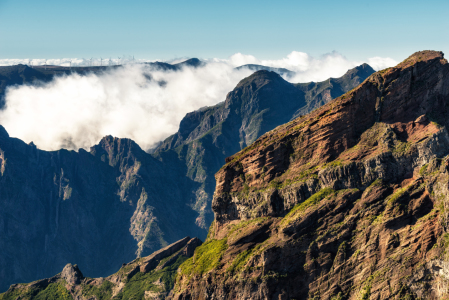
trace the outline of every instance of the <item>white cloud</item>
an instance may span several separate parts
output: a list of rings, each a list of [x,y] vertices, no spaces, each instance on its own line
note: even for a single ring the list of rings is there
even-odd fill
[[[125,64],[140,63],[147,62],[151,62],[155,60],[139,59],[135,59],[132,57],[122,56],[115,58],[72,58],[50,59],[42,59],[44,58],[36,59],[0,59],[0,66],[9,66],[13,65],[22,64],[32,66],[54,65],[61,66],[103,66]]]
[[[251,74],[248,70],[235,71],[228,65],[220,63],[212,63],[200,69],[186,68],[180,72],[169,72],[155,71],[151,72],[152,81],[143,76],[150,71],[148,67],[141,65],[131,65],[98,75],[91,74],[87,76],[74,75],[58,78],[48,84],[41,86],[22,86],[9,88],[6,95],[6,109],[0,112],[0,122],[10,134],[27,142],[33,141],[40,149],[55,150],[62,147],[71,149],[88,148],[97,143],[105,135],[130,138],[136,141],[142,148],[147,149],[177,131],[179,123],[186,113],[204,106],[212,105],[224,100],[226,93],[233,89],[240,79]],[[166,85],[159,85],[162,80]]]
[[[396,65],[396,61],[390,58],[384,58],[378,57],[370,58],[365,61],[351,61],[347,59],[342,55],[336,52],[329,53],[319,58],[315,58],[303,52],[293,51],[284,58],[277,60],[259,60],[255,57],[251,55],[246,55],[239,53],[234,54],[229,58],[228,62],[235,66],[239,66],[247,64],[258,64],[278,68],[285,68],[290,70],[296,72],[296,76],[292,78],[285,78],[292,82],[322,81],[330,77],[340,77],[348,70],[366,62],[371,65],[373,69],[378,70]]]
[[[195,68],[185,67],[179,72],[152,70],[148,65],[132,64],[97,75],[93,74],[82,76],[76,74],[57,78],[46,85],[10,87],[6,92],[6,108],[0,112],[0,124],[4,126],[11,136],[17,137],[27,142],[33,141],[39,148],[47,150],[88,148],[97,143],[103,136],[108,135],[134,139],[143,149],[148,149],[178,130],[179,123],[185,114],[201,107],[213,105],[225,99],[227,93],[233,89],[240,80],[253,73],[245,69],[237,71],[234,67],[250,63],[289,69],[296,72],[296,77],[287,79],[292,82],[320,81],[332,77],[340,77],[349,69],[364,62],[349,61],[339,53],[331,53],[318,58],[312,57],[305,53],[294,51],[284,58],[277,60],[260,60],[253,56],[237,53],[227,59],[210,59],[204,67]],[[376,70],[397,64],[393,59],[376,57],[367,60]],[[0,65],[9,65],[21,63],[28,64],[28,60],[14,60],[2,59]],[[91,60],[81,59],[70,59],[73,65],[89,65]],[[67,64],[68,59],[47,60],[47,64]],[[33,60],[33,65],[44,64],[46,60]],[[126,61],[122,58],[112,61],[113,65]],[[92,60],[94,65],[100,65],[100,60]],[[157,82],[167,82],[164,86]],[[148,74],[153,79],[148,81]],[[125,58],[129,63],[131,58]]]
[[[386,68],[394,66],[398,64],[398,62],[391,58],[373,57],[374,58],[369,58],[367,62],[372,68],[378,71]]]

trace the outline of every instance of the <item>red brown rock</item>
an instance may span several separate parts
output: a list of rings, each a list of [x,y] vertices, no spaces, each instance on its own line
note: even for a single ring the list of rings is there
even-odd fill
[[[215,220],[206,242],[196,250],[192,267],[187,262],[181,266],[173,294],[173,299],[441,299],[448,296],[449,269],[447,248],[449,244],[448,224],[449,164],[448,106],[449,102],[449,66],[441,52],[423,51],[414,54],[397,66],[373,74],[358,87],[308,115],[294,120],[263,135],[252,145],[226,160],[226,164],[216,175],[217,185],[212,206],[215,213]],[[201,265],[204,257],[213,254],[220,260],[212,266]]]

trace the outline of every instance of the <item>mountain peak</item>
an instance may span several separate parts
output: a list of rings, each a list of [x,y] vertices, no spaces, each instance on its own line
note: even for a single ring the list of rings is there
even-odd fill
[[[197,58],[189,58],[191,59],[187,59],[187,60],[177,64],[174,65],[179,66],[186,66],[195,67],[195,68],[203,65],[204,63],[200,60]]]
[[[442,51],[424,50],[425,51],[420,51],[416,52],[410,56],[398,65],[395,67],[398,69],[404,69],[408,67],[412,66],[420,62],[427,62],[433,60],[440,60],[444,59],[444,54]]]
[[[225,245],[216,256],[221,258],[210,273],[193,272],[182,266],[174,299],[195,299],[204,295],[204,287],[217,298],[237,298],[244,293],[249,300],[262,294],[285,299],[310,299],[315,296],[321,299],[443,299],[447,292],[438,288],[446,277],[441,271],[445,263],[447,230],[447,215],[449,163],[449,120],[449,67],[441,52],[427,51],[414,54],[398,66],[372,74],[362,84],[307,115],[280,126],[264,134],[251,145],[227,159],[227,164],[216,174],[217,186],[212,204],[215,218],[205,245]],[[200,246],[195,254],[195,262],[205,258],[208,248]]]
[[[365,78],[369,76],[374,73],[375,73],[375,71],[371,66],[366,63],[364,63],[360,65],[348,70],[342,77],[343,78],[352,78],[356,76],[362,77]]]
[[[261,84],[266,83],[267,80],[270,81],[276,80],[281,81],[285,81],[279,74],[273,71],[264,70],[260,70],[255,72],[249,76],[243,79],[237,84],[236,88],[237,88],[253,83],[257,84]]]

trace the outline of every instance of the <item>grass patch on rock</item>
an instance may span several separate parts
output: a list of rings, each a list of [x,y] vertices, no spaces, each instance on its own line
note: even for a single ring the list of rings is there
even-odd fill
[[[145,291],[149,291],[159,293],[165,293],[169,291],[173,288],[176,276],[177,271],[179,266],[186,261],[186,257],[181,255],[172,265],[166,267],[161,270],[155,270],[145,273],[138,272],[128,281],[123,289],[114,299],[145,299]]]
[[[111,299],[112,295],[112,288],[115,286],[110,282],[106,280],[99,286],[89,285],[85,285],[83,288],[83,295],[86,296],[95,296],[98,300],[102,300]]]
[[[336,192],[333,189],[329,188],[324,188],[314,194],[303,202],[294,206],[290,211],[284,218],[281,223],[282,224],[287,224],[291,221],[295,219],[304,212],[305,212],[307,208],[311,207],[317,204],[322,200],[330,195],[332,195]]]
[[[228,246],[226,238],[220,240],[212,239],[204,243],[200,246],[196,248],[195,252],[193,257],[188,259],[180,266],[181,274],[186,275],[201,275],[219,266],[222,257],[224,253]]]

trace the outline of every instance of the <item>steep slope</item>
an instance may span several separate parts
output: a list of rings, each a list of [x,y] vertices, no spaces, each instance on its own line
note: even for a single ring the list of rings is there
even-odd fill
[[[328,80],[320,83],[292,84],[281,78],[277,73],[268,71],[259,71],[241,81],[232,92],[228,94],[225,102],[187,114],[180,124],[179,131],[164,141],[155,151],[155,156],[169,164],[181,164],[186,166],[188,177],[199,185],[183,193],[189,197],[187,201],[191,207],[199,213],[197,225],[206,230],[213,218],[210,204],[215,186],[215,181],[213,176],[220,168],[224,159],[249,145],[261,135],[307,111],[327,102],[357,86],[374,71],[367,64],[348,71],[342,78]]]
[[[174,149],[157,152],[156,158],[146,153],[131,140],[106,137],[88,153],[82,149],[77,152],[64,150],[49,152],[39,150],[32,144],[28,145],[17,139],[10,138],[4,129],[0,127],[0,155],[1,159],[0,196],[0,291],[6,290],[11,283],[26,282],[50,276],[60,270],[68,262],[77,263],[87,276],[104,276],[117,270],[122,263],[152,252],[189,234],[205,238],[212,219],[211,198],[215,185],[213,175],[222,165],[224,158],[235,153],[262,134],[280,124],[289,121],[295,112],[306,104],[303,93],[274,73],[262,72],[244,79],[229,95],[225,103],[206,110],[206,114],[199,117],[200,125],[187,129],[190,125],[187,117],[181,124],[180,131],[190,142],[183,141]],[[35,68],[22,67],[23,72],[37,72]]]
[[[181,264],[173,294],[174,299],[440,299],[448,296],[448,221],[449,135],[446,128],[449,124],[449,65],[441,52],[424,51],[416,53],[397,66],[372,74],[362,85],[306,116],[296,119],[265,134],[249,147],[227,159],[227,163],[216,175],[217,185],[212,206],[215,213],[215,219],[206,242],[195,251],[194,257]]]
[[[81,149],[77,152],[64,150],[48,152],[37,149],[33,144],[28,145],[17,139],[11,138],[0,125],[0,250],[0,288],[3,292],[11,283],[26,282],[50,276],[58,271],[68,262],[75,262],[90,276],[102,276],[113,273],[122,263],[155,251],[185,236],[185,232],[200,233],[195,224],[196,213],[186,208],[182,192],[190,182],[183,179],[184,170],[164,165],[145,152],[131,140],[106,137],[88,153]]]
[[[375,72],[368,64],[363,64],[352,69],[348,70],[346,74],[339,78],[330,78],[326,81],[315,83],[316,82],[294,84],[296,87],[305,93],[305,97],[307,105],[294,116],[304,115],[315,109],[316,109],[356,87],[372,74]]]
[[[50,278],[36,281],[28,284],[16,284],[11,286],[8,291],[0,295],[0,300],[31,299],[76,299],[80,300],[89,299],[103,300],[110,299],[164,299],[173,287],[177,269],[181,263],[192,256],[195,248],[201,244],[200,239],[186,237],[146,257],[142,257],[122,266],[118,272],[105,278],[89,278],[84,276],[77,265],[67,264],[62,272]]]

